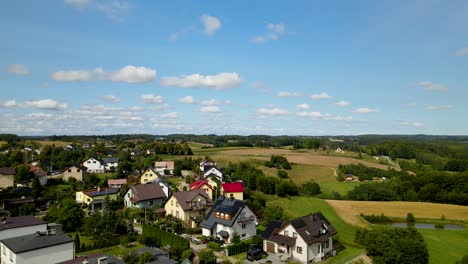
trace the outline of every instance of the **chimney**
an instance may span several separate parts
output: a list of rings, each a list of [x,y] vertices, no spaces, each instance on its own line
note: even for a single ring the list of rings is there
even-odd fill
[[[100,258],[99,258],[97,263],[100,264],[108,264],[108,258],[106,257],[102,257]]]

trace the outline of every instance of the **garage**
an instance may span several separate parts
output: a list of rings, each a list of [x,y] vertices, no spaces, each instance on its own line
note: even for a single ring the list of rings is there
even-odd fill
[[[266,251],[270,253],[273,253],[274,255],[275,251],[275,244],[272,242],[268,242],[267,240],[266,245]]]

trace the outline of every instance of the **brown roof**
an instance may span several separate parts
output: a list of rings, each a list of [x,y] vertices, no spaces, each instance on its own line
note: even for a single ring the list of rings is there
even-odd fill
[[[192,209],[191,208],[191,204],[190,204],[195,197],[199,195],[205,197],[208,201],[212,201],[210,200],[208,195],[204,190],[200,189],[195,189],[197,190],[185,191],[177,192],[173,194],[176,199],[181,206],[181,207],[184,211]]]
[[[166,196],[159,184],[155,183],[157,184],[142,184],[131,186],[130,189],[132,190],[133,196],[133,201],[137,202],[141,201],[150,200],[161,198],[166,198]]]
[[[46,224],[47,223],[31,215],[26,216],[8,217],[7,216],[5,223],[1,222],[1,218],[0,221],[0,231],[8,229],[24,227],[38,225]]]
[[[14,175],[16,173],[16,169],[13,167],[1,167],[0,170],[0,174],[5,175]]]
[[[273,241],[279,244],[282,244],[290,246],[294,246],[296,238],[283,235],[277,234],[270,237],[269,240]]]
[[[159,168],[174,169],[174,161],[156,161],[154,164],[155,167]]]

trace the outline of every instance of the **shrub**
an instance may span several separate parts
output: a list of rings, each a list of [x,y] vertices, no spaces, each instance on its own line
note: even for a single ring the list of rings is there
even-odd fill
[[[211,249],[202,249],[198,254],[200,264],[216,264],[216,257]]]
[[[193,258],[193,254],[192,249],[187,249],[183,251],[181,257],[182,260],[187,259],[189,259],[191,262]]]
[[[369,215],[361,214],[361,217],[365,219],[367,221],[371,223],[378,223],[387,222],[391,222],[391,220],[382,213],[381,215],[373,215],[375,214]]]
[[[221,248],[220,244],[219,244],[215,242],[212,241],[208,242],[207,246],[209,246],[207,247],[216,251],[220,251],[221,249]]]
[[[409,223],[413,223],[415,222],[415,218],[413,214],[412,213],[408,213],[406,219],[407,222]]]
[[[282,170],[278,170],[277,174],[279,178],[285,179],[289,178],[288,173],[286,171]]]

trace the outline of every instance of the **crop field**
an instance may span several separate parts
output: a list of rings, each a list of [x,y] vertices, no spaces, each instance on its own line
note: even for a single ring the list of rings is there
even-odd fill
[[[441,219],[442,214],[448,220],[456,220],[468,222],[468,207],[448,204],[442,204],[419,202],[383,202],[361,201],[326,200],[346,222],[350,224],[362,226],[361,213],[368,214],[383,214],[390,217],[406,218],[407,213],[412,212],[416,218]]]
[[[67,145],[72,143],[73,142],[56,141],[52,141],[42,140],[40,141],[36,141],[34,142],[38,143],[43,146],[50,146],[54,145],[58,147],[63,147],[67,146]]]

